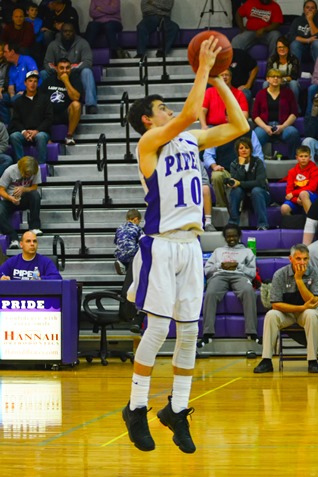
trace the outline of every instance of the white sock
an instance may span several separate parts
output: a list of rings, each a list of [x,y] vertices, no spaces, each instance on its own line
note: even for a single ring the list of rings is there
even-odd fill
[[[183,410],[188,408],[188,405],[191,388],[192,376],[174,375],[173,387],[171,403],[172,408],[173,412],[178,413]]]
[[[210,215],[205,215],[205,224],[212,224],[212,216]]]
[[[143,376],[133,373],[132,379],[132,383],[130,399],[130,410],[135,410],[136,408],[147,407],[148,405],[148,398],[150,385],[150,381],[151,377],[149,376]]]

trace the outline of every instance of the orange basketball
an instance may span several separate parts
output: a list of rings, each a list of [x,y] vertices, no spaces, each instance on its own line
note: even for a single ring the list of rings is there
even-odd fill
[[[213,36],[218,39],[218,46],[222,46],[222,49],[217,56],[215,63],[213,67],[210,72],[210,77],[216,76],[228,68],[231,64],[233,56],[233,52],[231,44],[227,37],[223,34],[219,32],[211,30],[206,30],[194,36],[190,42],[188,46],[188,60],[194,72],[196,72],[199,66],[199,57],[201,42]]]

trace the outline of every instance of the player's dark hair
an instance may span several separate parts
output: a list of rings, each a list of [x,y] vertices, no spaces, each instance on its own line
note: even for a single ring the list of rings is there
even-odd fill
[[[237,224],[229,223],[223,228],[223,229],[222,233],[225,239],[226,232],[229,230],[236,230],[238,234],[239,237],[241,237],[241,229]]]
[[[162,96],[155,94],[149,95],[141,99],[136,100],[131,106],[128,113],[128,120],[131,125],[135,131],[142,135],[147,131],[143,122],[142,121],[142,116],[145,115],[151,117],[153,116],[152,106],[153,108],[153,102],[157,100],[159,101],[163,101]]]

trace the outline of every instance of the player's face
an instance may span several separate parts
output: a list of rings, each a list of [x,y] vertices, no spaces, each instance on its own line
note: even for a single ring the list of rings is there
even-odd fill
[[[66,73],[69,76],[71,72],[71,64],[67,62],[63,63],[59,63],[57,66],[57,74],[59,78],[61,75]]]
[[[293,270],[295,271],[300,267],[305,267],[305,270],[308,266],[309,262],[309,254],[305,252],[295,251],[295,253],[289,257]]]
[[[225,233],[225,240],[227,243],[229,247],[235,247],[239,242],[239,235],[236,229],[227,229]]]
[[[152,123],[152,125],[157,127],[162,126],[163,126],[169,122],[173,117],[173,111],[168,108],[162,101],[156,100],[153,104],[152,109],[152,113],[153,113],[150,119]]]
[[[29,254],[31,255],[36,253],[38,246],[37,236],[32,232],[26,232],[23,236],[23,237],[20,243],[20,246],[25,254]]]

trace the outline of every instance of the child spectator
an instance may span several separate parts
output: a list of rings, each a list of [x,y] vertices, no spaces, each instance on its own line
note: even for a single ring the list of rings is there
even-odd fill
[[[289,215],[292,213],[298,214],[302,209],[307,213],[311,205],[318,197],[318,168],[315,163],[311,160],[310,147],[301,145],[296,151],[296,159],[298,163],[296,166],[289,170],[287,177],[287,181],[285,201],[281,207],[281,211],[282,215]]]
[[[126,300],[124,304],[120,304],[120,309],[119,311],[125,321],[126,320],[131,319],[130,331],[134,333],[140,333],[145,315],[145,313],[141,311],[137,312],[135,305],[127,300],[127,292],[133,280],[132,265],[133,259],[139,248],[138,240],[142,233],[140,225],[141,215],[137,209],[129,209],[126,215],[126,222],[117,229],[114,240],[116,247],[114,254],[116,258],[115,267],[118,274],[122,275],[126,275],[121,292],[121,296]]]
[[[27,7],[26,12],[27,16],[25,17],[25,21],[30,23],[33,25],[34,33],[36,38],[36,42],[42,44],[44,36],[42,31],[43,23],[42,19],[38,17],[38,15],[39,9],[37,4],[33,2],[30,2]]]
[[[136,209],[129,209],[126,215],[126,222],[120,226],[116,231],[114,242],[117,245],[114,253],[116,259],[115,266],[116,272],[121,275],[125,275],[129,265],[132,261],[139,248],[138,242],[142,232],[140,225],[141,219],[141,213]]]

